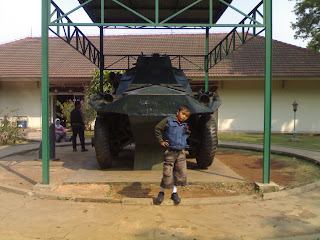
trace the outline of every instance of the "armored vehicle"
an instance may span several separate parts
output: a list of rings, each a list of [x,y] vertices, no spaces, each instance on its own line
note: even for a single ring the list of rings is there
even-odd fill
[[[217,124],[212,114],[217,110],[221,103],[220,99],[214,94],[200,92],[194,95],[190,87],[189,81],[183,71],[173,67],[170,58],[166,55],[153,54],[151,55],[140,55],[134,67],[126,71],[122,76],[120,80],[119,85],[114,94],[107,92],[90,96],[90,104],[98,113],[95,124],[94,143],[97,160],[102,169],[112,167],[112,162],[117,160],[117,156],[124,147],[135,142],[134,169],[162,169],[163,153],[164,149],[156,140],[154,133],[155,126],[164,118],[168,116],[175,116],[177,109],[182,105],[186,105],[190,108],[191,112],[188,122],[191,133],[188,139],[189,149],[189,154],[196,158],[199,168],[207,168],[212,164],[215,154],[217,143]]]

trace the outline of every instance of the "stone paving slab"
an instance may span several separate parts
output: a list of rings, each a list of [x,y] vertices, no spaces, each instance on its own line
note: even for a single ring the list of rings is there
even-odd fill
[[[14,154],[30,151],[38,149],[40,144],[39,142],[33,142],[35,143],[21,144],[15,145],[11,146],[11,145],[0,146],[0,159]]]
[[[79,183],[83,184],[88,183],[102,183],[123,184],[127,184],[140,183],[144,185],[153,184],[159,184],[161,180],[162,175],[161,171],[144,170],[138,171],[137,170],[133,171],[134,170],[129,171],[116,169],[104,170],[99,170],[99,168],[96,159],[91,159],[84,168],[79,170],[73,174],[66,180],[63,182],[66,184],[72,184]],[[246,181],[245,179],[236,173],[228,167],[222,163],[216,158],[213,163],[208,169],[188,169],[187,173],[188,179],[188,184],[206,184],[223,182],[227,183],[238,182],[242,182]]]

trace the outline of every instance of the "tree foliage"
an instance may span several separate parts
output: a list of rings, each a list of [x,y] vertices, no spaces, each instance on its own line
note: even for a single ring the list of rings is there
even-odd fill
[[[292,29],[295,30],[294,38],[311,39],[307,46],[308,49],[311,49],[316,51],[320,51],[320,0],[297,0],[294,11],[297,17],[296,19],[296,23],[292,23]]]
[[[19,120],[19,117],[15,117],[12,115],[16,115],[18,110],[11,110],[7,108],[6,109],[0,110],[0,145],[5,144],[14,144],[17,142],[21,141],[23,139],[19,136],[21,132],[17,125],[17,121]]]
[[[81,105],[81,110],[83,114],[83,120],[86,126],[90,127],[89,128],[90,130],[91,124],[90,124],[96,117],[96,113],[94,109],[90,106],[88,96],[86,95],[83,100],[80,101]],[[63,118],[66,119],[66,126],[69,127],[71,126],[71,112],[74,108],[74,102],[78,99],[70,99],[67,101],[62,103],[58,101],[57,100],[57,105],[61,110],[62,113],[57,113],[58,116]]]
[[[95,69],[93,73],[93,76],[91,81],[86,87],[86,92],[88,92],[90,94],[96,94],[100,92],[100,71]],[[112,71],[104,70],[103,73],[104,73],[103,80],[104,78],[103,92],[108,91],[106,90],[111,90],[112,88],[111,84],[107,81],[109,76],[109,73]]]
[[[100,92],[100,71],[95,69],[94,68],[92,79],[90,83],[85,87],[85,90],[87,94],[96,94]],[[104,70],[103,72],[104,76],[103,77],[104,81],[103,88],[103,92],[110,91],[112,91],[113,88],[109,79],[109,74],[114,71],[108,70]],[[116,74],[116,78],[120,77],[117,75],[120,74],[120,75],[124,73],[124,71],[117,71]]]

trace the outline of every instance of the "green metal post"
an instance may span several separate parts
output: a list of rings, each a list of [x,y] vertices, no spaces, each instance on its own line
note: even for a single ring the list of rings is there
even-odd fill
[[[104,0],[101,0],[101,22],[103,25],[104,21]]]
[[[263,183],[270,183],[270,156],[271,138],[270,140],[271,132],[271,106],[272,84],[272,0],[264,0],[264,12],[265,10],[264,18],[266,27],[265,28],[265,91],[264,114],[264,143],[263,166]]]
[[[100,66],[99,64],[100,70],[100,90],[101,94],[103,92],[104,78],[104,63],[103,46],[103,26],[100,26]]]
[[[212,0],[210,0],[209,3],[209,23],[212,24],[213,22],[213,5]]]
[[[155,24],[157,25],[159,22],[159,0],[155,0]]]
[[[101,94],[103,92],[104,78],[104,62],[103,45],[103,26],[100,26],[100,66],[99,64],[100,70],[100,90]],[[101,0],[101,23],[104,23],[104,0]]]
[[[206,27],[206,38],[205,55],[205,67],[204,65],[205,73],[205,92],[209,91],[209,85],[208,80],[209,82],[208,69],[209,69],[208,66],[208,62],[209,46],[209,29],[210,28]]]
[[[49,106],[49,57],[48,34],[48,28],[49,16],[50,16],[49,12],[49,8],[50,0],[42,0],[42,35],[41,42],[42,64],[41,62],[42,70],[41,90],[42,96],[42,184],[49,184],[49,160],[50,156],[49,145],[49,110],[48,112]]]

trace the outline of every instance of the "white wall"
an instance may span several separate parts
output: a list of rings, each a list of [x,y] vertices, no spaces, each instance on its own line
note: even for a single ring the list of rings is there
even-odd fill
[[[28,120],[26,125],[31,128],[41,128],[41,90],[39,87],[37,82],[25,81],[19,82],[0,82],[0,109],[3,110],[6,108],[12,109],[10,110],[18,109],[17,115],[22,116],[27,116]]]
[[[296,125],[296,132],[320,132],[320,81],[289,81],[273,81],[272,98],[272,132],[293,132],[293,111],[292,104],[295,99],[299,103],[298,107]],[[219,85],[218,93],[223,103],[219,109],[219,130],[238,131],[244,131],[263,132],[264,122],[264,81],[224,81],[224,83]]]
[[[292,104],[295,99],[299,104],[297,113],[296,128],[297,132],[311,132],[320,133],[320,81],[297,81],[289,80],[284,82],[280,81],[273,81],[272,98],[272,132],[293,132],[293,115]],[[219,95],[222,100],[222,104],[219,110],[218,118],[219,130],[255,132],[263,132],[264,122],[264,81],[224,81],[223,88],[221,82],[218,89]],[[11,109],[18,109],[19,116],[28,116],[28,127],[33,128],[41,128],[41,90],[36,82],[0,82],[0,110],[8,107]]]

